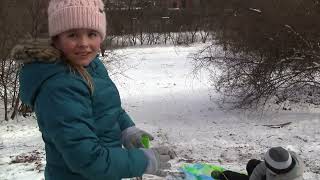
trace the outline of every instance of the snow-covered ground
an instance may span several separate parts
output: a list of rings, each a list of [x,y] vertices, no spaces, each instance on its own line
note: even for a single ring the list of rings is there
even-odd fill
[[[306,165],[304,180],[320,180],[320,110],[314,109],[308,109],[288,111],[264,112],[264,114],[253,112],[225,112],[219,109],[215,103],[218,95],[213,93],[210,89],[208,77],[205,71],[195,76],[192,72],[192,62],[188,57],[204,45],[195,45],[190,47],[176,47],[166,46],[119,49],[115,52],[121,57],[125,57],[119,65],[126,71],[112,75],[121,95],[124,107],[135,121],[137,126],[152,133],[157,138],[152,142],[152,146],[167,145],[175,149],[178,158],[171,161],[172,165],[171,171],[176,172],[182,164],[198,162],[210,163],[223,166],[235,170],[245,172],[246,162],[251,158],[262,158],[263,154],[270,146],[281,146],[295,151],[303,158]],[[34,117],[18,117],[15,121],[0,123],[0,180],[7,180],[39,180],[43,178],[43,169],[45,164],[43,144]],[[291,122],[292,123],[282,128],[272,128],[265,125],[274,125]],[[144,176],[145,179],[162,179],[157,177]],[[25,161],[27,163],[15,163]]]

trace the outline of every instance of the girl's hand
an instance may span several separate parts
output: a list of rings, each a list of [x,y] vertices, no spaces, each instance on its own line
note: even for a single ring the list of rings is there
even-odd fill
[[[174,158],[175,158],[175,153],[169,147],[163,146],[159,146],[161,147],[157,147],[148,149],[141,148],[148,159],[148,165],[145,171],[146,174],[150,174],[162,177],[165,177],[167,174],[168,173],[164,170],[168,170],[171,166],[169,162],[168,161]]]
[[[154,139],[152,135],[145,131],[135,127],[136,126],[133,126],[128,128],[123,131],[122,130],[121,139],[123,145],[126,149],[137,148],[145,148],[142,143],[142,138],[143,136],[147,136],[150,140],[153,140]]]

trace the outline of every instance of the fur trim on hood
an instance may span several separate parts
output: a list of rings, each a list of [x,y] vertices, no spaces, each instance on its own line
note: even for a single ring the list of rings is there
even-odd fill
[[[51,63],[56,61],[60,59],[61,57],[61,53],[58,49],[54,48],[51,44],[51,41],[48,39],[30,39],[28,40],[27,40],[22,43],[16,45],[11,51],[11,57],[16,60],[15,61],[23,64],[26,63],[30,63],[36,61],[44,62],[47,63]]]

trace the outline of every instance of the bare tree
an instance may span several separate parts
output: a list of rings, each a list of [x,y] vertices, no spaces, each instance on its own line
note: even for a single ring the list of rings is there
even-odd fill
[[[37,1],[33,0],[27,0],[22,2],[17,3],[16,1],[6,0],[2,0],[0,3],[0,48],[0,93],[0,98],[2,99],[4,107],[4,117],[8,122],[9,118],[8,113],[13,110],[11,117],[13,119],[16,114],[17,110],[19,106],[19,97],[18,93],[19,89],[18,83],[18,72],[19,66],[10,55],[11,50],[15,45],[20,43],[24,38],[31,37],[35,38],[39,35],[41,23],[42,24],[46,22],[43,18],[45,17],[46,9],[44,4],[49,2],[46,0],[41,0]]]
[[[320,17],[318,10],[313,1],[305,1],[301,5],[300,1],[249,1],[242,1],[244,3],[238,4],[241,1],[233,0],[228,2],[232,8],[227,15],[223,14],[219,20],[221,25],[215,27],[217,43],[207,47],[194,56],[195,63],[195,67],[199,69],[204,68],[209,68],[214,69],[211,76],[215,83],[215,89],[224,95],[221,102],[225,107],[234,108],[242,108],[257,107],[264,104],[269,101],[273,101],[278,104],[288,101],[294,101],[296,102],[307,101],[318,104],[320,100],[320,48],[319,44],[320,40],[316,33],[320,30],[320,25],[315,21]],[[252,7],[262,7],[260,8],[250,8]]]
[[[30,33],[33,38],[38,38],[41,28],[43,28],[43,25],[46,25],[47,19],[47,8],[49,1],[47,0],[29,0],[27,6],[30,22]]]
[[[15,10],[16,4],[6,0],[0,2],[0,20],[1,18],[0,25],[0,63],[1,61],[0,68],[0,98],[3,100],[5,120],[9,121],[8,113],[11,105],[13,108],[15,100],[18,98],[17,93],[18,92],[17,85],[17,75],[18,65],[14,62],[12,58],[10,58],[10,53],[11,49],[17,42],[21,36],[21,31],[22,27],[20,25],[21,21],[17,20],[11,12]]]

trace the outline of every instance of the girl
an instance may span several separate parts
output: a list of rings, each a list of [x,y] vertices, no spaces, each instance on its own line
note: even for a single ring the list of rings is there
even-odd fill
[[[164,175],[162,170],[169,167],[168,159],[172,158],[171,151],[166,147],[162,147],[147,149],[142,148],[141,137],[145,135],[152,139],[151,135],[137,128],[126,112],[122,109],[119,94],[116,87],[108,75],[104,66],[97,56],[100,46],[106,35],[106,19],[103,2],[99,0],[51,0],[49,4],[48,15],[49,34],[53,45],[35,50],[31,47],[26,46],[19,50],[15,57],[24,57],[25,63],[20,72],[20,95],[23,102],[33,108],[37,117],[38,125],[45,143],[46,159],[45,180],[117,180],[122,178],[137,177],[145,173],[157,175]]]

